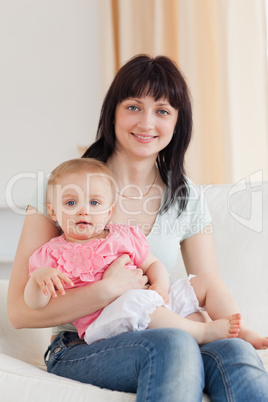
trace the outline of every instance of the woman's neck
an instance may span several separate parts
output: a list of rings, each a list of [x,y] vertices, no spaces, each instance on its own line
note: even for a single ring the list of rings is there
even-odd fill
[[[147,236],[150,232],[156,219],[161,203],[165,186],[157,170],[156,164],[154,159],[147,158],[143,160],[133,160],[123,157],[118,153],[110,158],[107,163],[114,175],[118,188],[116,190],[119,196],[112,218],[112,222],[128,225],[138,225]]]
[[[153,181],[157,172],[156,162],[154,158],[149,158],[141,160],[131,160],[119,154],[117,154],[108,159],[107,165],[108,165],[114,175],[116,181],[119,188],[131,184],[137,185],[143,188],[151,184]]]

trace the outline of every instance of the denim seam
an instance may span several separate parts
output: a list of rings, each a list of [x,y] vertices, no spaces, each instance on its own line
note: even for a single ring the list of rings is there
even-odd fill
[[[145,401],[148,401],[149,390],[151,382],[151,376],[152,378],[151,374],[152,360],[152,358],[150,356],[150,352],[149,348],[146,347],[142,345],[142,346],[147,352],[149,354],[150,360],[149,370],[148,381],[146,392],[146,397]]]
[[[226,391],[227,399],[228,402],[234,402],[234,398],[232,392],[228,378],[227,372],[226,371],[221,363],[221,359],[219,358],[218,354],[214,353],[210,351],[203,351],[202,349],[201,353],[205,355],[207,355],[215,360],[220,373],[222,377],[224,386]]]

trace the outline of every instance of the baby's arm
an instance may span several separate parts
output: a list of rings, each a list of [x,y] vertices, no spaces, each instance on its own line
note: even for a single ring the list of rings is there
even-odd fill
[[[160,294],[163,298],[166,304],[169,300],[168,294],[169,288],[169,277],[166,269],[159,259],[155,257],[152,253],[149,253],[148,256],[144,262],[140,267],[147,276],[150,284],[149,289],[154,290]]]
[[[65,295],[64,283],[74,286],[74,285],[70,278],[65,274],[58,271],[54,268],[42,267],[38,268],[33,272],[26,285],[24,293],[24,298],[26,303],[30,308],[35,309],[40,309],[46,306],[49,302],[52,297],[57,297],[56,288],[61,295]]]

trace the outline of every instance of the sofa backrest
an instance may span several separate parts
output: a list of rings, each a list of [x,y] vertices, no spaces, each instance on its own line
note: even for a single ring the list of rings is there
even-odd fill
[[[248,183],[242,181],[233,185],[213,185],[203,186],[206,198],[212,218],[212,226],[215,242],[219,270],[222,278],[241,309],[244,318],[248,327],[255,330],[264,336],[268,336],[268,318],[267,314],[268,300],[268,182],[261,183],[255,182]],[[174,280],[178,277],[185,275],[181,257],[173,274]]]

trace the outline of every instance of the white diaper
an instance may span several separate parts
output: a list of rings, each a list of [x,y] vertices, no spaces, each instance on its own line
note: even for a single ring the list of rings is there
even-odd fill
[[[183,317],[186,317],[191,314],[198,312],[204,311],[206,309],[199,306],[199,303],[193,288],[190,281],[196,275],[190,275],[185,279],[180,279],[175,282],[170,288],[169,297],[169,308],[174,312]]]
[[[123,333],[147,329],[150,319],[149,315],[158,307],[164,305],[163,299],[157,292],[150,290],[129,290],[105,308],[100,315],[86,330],[84,339],[86,343],[91,344],[97,341],[110,338]]]
[[[165,305],[163,299],[156,291],[150,290],[130,290],[118,298],[104,309],[99,316],[86,330],[84,339],[86,343],[91,344],[97,341],[107,339],[123,333],[143,330],[147,328],[150,322],[150,316],[157,307],[164,306],[183,317],[185,317],[193,313],[205,310],[199,306],[199,303],[192,286],[190,280],[195,276],[191,274],[188,278],[178,280],[171,286],[169,294],[169,306]]]

